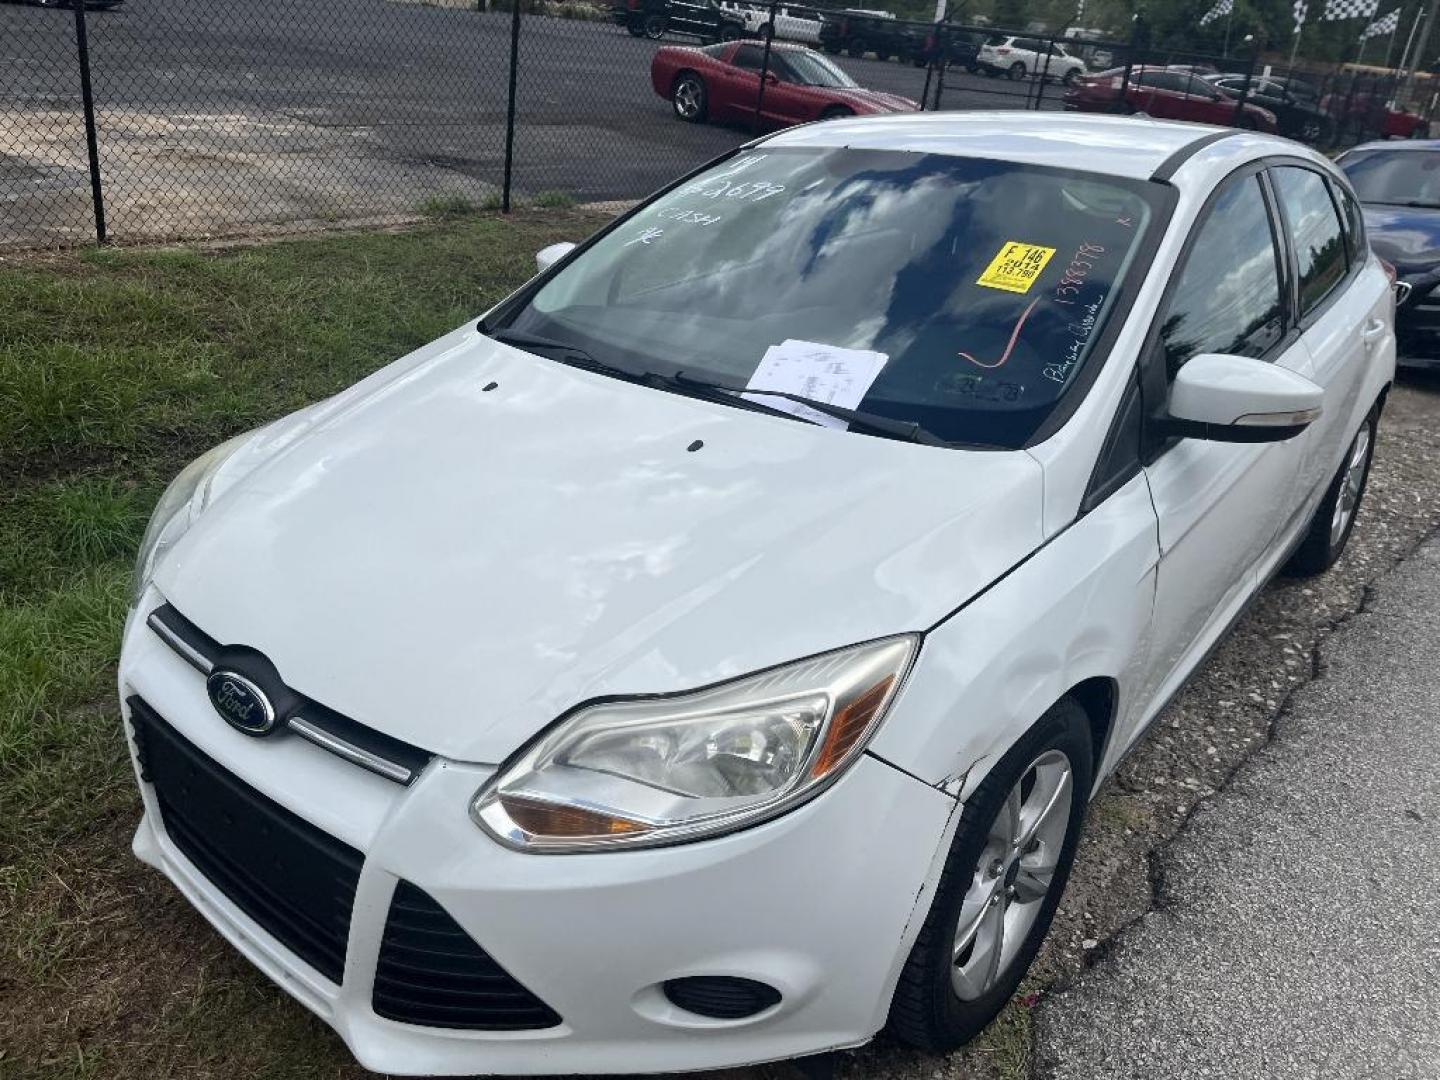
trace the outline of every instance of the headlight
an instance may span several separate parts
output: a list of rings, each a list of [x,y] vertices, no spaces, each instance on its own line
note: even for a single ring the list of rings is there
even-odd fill
[[[142,540],[136,562],[131,603],[132,608],[148,585],[158,560],[183,537],[193,522],[205,508],[211,499],[213,481],[220,468],[255,432],[249,432],[214,447],[186,466],[167,488],[157,504]]]
[[[507,846],[533,852],[565,852],[669,844],[732,831],[769,819],[820,793],[853,763],[893,702],[917,650],[919,636],[907,635],[840,650],[693,693],[588,706],[552,728],[497,774],[474,798],[471,815],[489,833]]]

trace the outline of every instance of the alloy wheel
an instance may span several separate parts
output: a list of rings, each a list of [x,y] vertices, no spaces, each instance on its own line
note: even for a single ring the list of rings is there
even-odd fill
[[[1015,783],[991,826],[972,879],[962,901],[952,946],[951,986],[961,1001],[975,1001],[995,986],[1024,945],[1053,883],[1071,814],[1074,784],[1070,761],[1061,750],[1048,750],[1034,760]]]
[[[697,119],[700,113],[702,98],[702,88],[696,79],[692,77],[687,77],[678,82],[674,90],[673,97],[674,107],[677,113],[682,119],[689,120]]]
[[[1351,448],[1332,518],[1330,530],[1330,542],[1332,547],[1338,545],[1344,537],[1357,509],[1366,474],[1371,445],[1371,429],[1369,423],[1362,425]]]

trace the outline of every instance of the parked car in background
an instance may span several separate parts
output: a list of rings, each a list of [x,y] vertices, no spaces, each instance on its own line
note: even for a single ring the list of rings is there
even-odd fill
[[[1039,75],[1072,84],[1086,73],[1085,60],[1068,53],[1061,42],[1014,35],[995,34],[990,36],[980,48],[977,57],[977,67],[989,75],[1003,75],[1016,80]]]
[[[918,66],[943,63],[964,68],[972,73],[979,72],[979,52],[988,36],[982,31],[971,31],[942,24],[937,30],[933,26],[925,37],[921,53],[915,57],[914,63]]]
[[[630,34],[657,40],[669,33],[689,35],[710,43],[734,41],[746,35],[746,24],[739,16],[722,9],[716,0],[621,0],[612,9],[612,20],[625,27]]]
[[[1207,75],[1207,81],[1231,98],[1249,101],[1269,111],[1276,117],[1279,133],[1315,145],[1327,145],[1332,141],[1335,131],[1334,121],[1322,110],[1314,97],[1301,97],[1279,80],[1235,74]]]
[[[1414,140],[1376,142],[1360,145],[1337,157],[1337,165],[1345,172],[1361,204],[1369,245],[1396,269],[1396,329],[1400,364],[1440,370],[1440,141]]]
[[[820,44],[820,19],[802,10],[779,6],[775,9],[772,29],[770,7],[736,3],[731,0],[720,0],[721,8],[744,19],[748,35],[763,38],[772,34],[778,39],[814,45]]]
[[[656,51],[651,63],[651,80],[656,94],[670,101],[677,117],[691,123],[709,120],[750,123],[754,119],[761,81],[764,46],[751,40],[702,48],[667,46]],[[773,128],[838,117],[916,111],[917,102],[897,95],[864,89],[824,55],[799,45],[777,42],[772,43],[760,118],[764,127]]]
[[[835,55],[842,52],[857,59],[873,52],[880,59],[896,58],[905,61],[913,61],[923,50],[927,29],[921,25],[899,21],[891,13],[856,9],[821,12],[820,42],[825,51]]]
[[[1410,138],[1429,138],[1430,124],[1422,115],[1399,107],[1390,96],[1392,90],[1347,90],[1325,95],[1319,106],[1333,118],[1338,132],[1351,137]]]
[[[1349,185],[1329,160],[1291,141],[1162,122],[1014,110],[835,120],[748,142],[619,216],[585,243],[549,245],[528,282],[494,306],[342,392],[207,451],[160,498],[138,555],[116,677],[122,726],[144,812],[129,845],[242,954],[333,1029],[368,1071],[405,1075],[624,1074],[721,1069],[861,1045],[882,1030],[933,1055],[963,1045],[1000,1014],[1042,946],[1074,865],[1091,800],[1279,568],[1315,576],[1341,559],[1356,523],[1394,360],[1389,281],[1332,201]],[[189,920],[147,882],[149,922],[127,946],[136,956]],[[1239,692],[1271,693],[1273,671],[1257,664]],[[1292,589],[1268,602],[1309,608]]]
[[[1065,109],[1091,112],[1142,113],[1153,117],[1241,127],[1272,133],[1279,131],[1277,118],[1267,110],[1251,103],[1241,104],[1208,83],[1199,75],[1150,66],[1130,67],[1127,81],[1125,69],[1118,68],[1079,78],[1064,94]]]

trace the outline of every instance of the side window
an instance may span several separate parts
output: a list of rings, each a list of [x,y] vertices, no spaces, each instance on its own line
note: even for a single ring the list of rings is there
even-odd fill
[[[1313,310],[1345,276],[1347,267],[1345,244],[1342,227],[1325,181],[1320,174],[1302,167],[1275,167],[1272,171],[1278,197],[1292,234],[1299,280],[1300,311],[1302,316]]]
[[[1345,227],[1347,252],[1352,267],[1360,265],[1368,255],[1368,244],[1362,212],[1356,199],[1347,188],[1337,182],[1331,181],[1332,190],[1341,206]]]
[[[751,45],[741,45],[737,49],[732,62],[734,66],[747,70],[752,70],[758,73],[761,68],[763,60],[762,50],[759,46]]]
[[[1258,176],[1252,175],[1230,182],[1217,197],[1195,235],[1161,325],[1161,343],[1170,377],[1192,356],[1208,352],[1262,357],[1285,333],[1279,266],[1270,218]]]

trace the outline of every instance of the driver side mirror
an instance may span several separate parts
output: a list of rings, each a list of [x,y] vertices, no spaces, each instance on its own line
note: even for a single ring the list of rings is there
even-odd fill
[[[779,83],[779,77],[772,71],[767,71],[764,77],[767,85],[775,85]]]
[[[566,256],[577,246],[573,242],[559,242],[547,246],[538,251],[535,256],[537,271],[542,273]]]
[[[1164,422],[1165,434],[1223,442],[1280,442],[1298,435],[1322,413],[1323,390],[1304,376],[1262,360],[1235,355],[1206,353],[1194,356],[1180,368],[1171,386],[1168,416]]]

